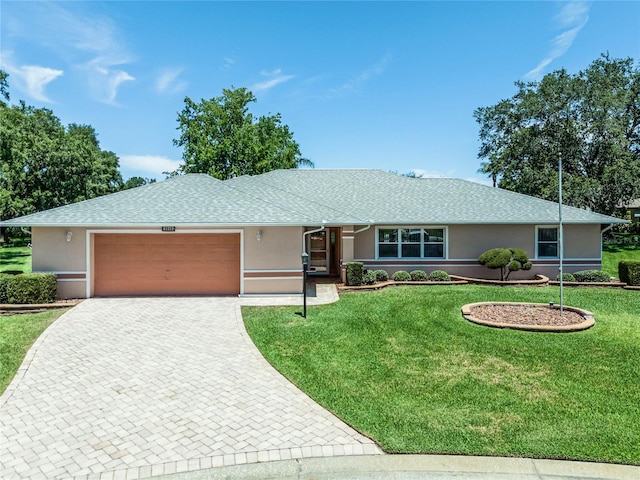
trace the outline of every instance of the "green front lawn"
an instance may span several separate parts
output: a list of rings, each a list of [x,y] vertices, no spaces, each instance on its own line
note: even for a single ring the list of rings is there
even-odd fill
[[[625,260],[633,260],[640,261],[640,245],[629,244],[603,243],[602,262],[602,269],[607,272],[611,276],[618,278],[618,262]]]
[[[486,328],[463,320],[460,309],[466,303],[481,301],[509,301],[558,302],[558,287],[524,288],[469,286],[435,286],[431,287],[394,287],[375,292],[343,294],[337,304],[310,308],[307,320],[295,314],[301,307],[242,308],[248,332],[262,353],[274,366],[309,395],[358,430],[376,440],[387,452],[522,456],[640,464],[640,296],[639,292],[609,289],[565,289],[565,302],[595,312],[596,325],[587,331],[574,333],[536,333]]]
[[[15,375],[29,349],[41,333],[67,309],[60,309],[41,313],[0,316],[0,394],[2,394]]]
[[[31,252],[31,248],[25,246],[21,247],[0,247],[0,273],[5,272],[15,272],[19,271],[25,273],[30,273],[32,267]]]

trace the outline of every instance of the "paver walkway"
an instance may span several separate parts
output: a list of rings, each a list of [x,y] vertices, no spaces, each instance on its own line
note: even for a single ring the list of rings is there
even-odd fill
[[[136,299],[89,299],[65,314],[44,333],[30,351],[21,370],[0,400],[0,478],[134,479],[253,462],[331,456],[382,453],[375,444],[327,412],[278,374],[263,358],[247,336],[240,314],[240,304],[270,303],[270,299],[204,298],[144,298]]]

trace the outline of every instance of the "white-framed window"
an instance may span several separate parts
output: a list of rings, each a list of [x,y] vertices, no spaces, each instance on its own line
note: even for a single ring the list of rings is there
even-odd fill
[[[446,227],[380,227],[377,229],[376,244],[376,258],[382,259],[387,258],[446,258]]]
[[[536,226],[536,250],[537,258],[558,258],[559,254],[559,243],[558,226]]]

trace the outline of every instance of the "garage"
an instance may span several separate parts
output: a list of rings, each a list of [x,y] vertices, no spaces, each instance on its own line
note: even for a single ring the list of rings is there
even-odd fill
[[[94,296],[191,295],[236,295],[240,293],[240,233],[214,233],[181,234],[175,233],[153,234],[137,234],[115,233],[113,234],[95,234],[93,242]]]

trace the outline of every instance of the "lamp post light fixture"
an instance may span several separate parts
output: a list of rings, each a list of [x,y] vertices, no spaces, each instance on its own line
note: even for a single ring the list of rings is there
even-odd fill
[[[309,262],[309,255],[304,250],[301,255],[301,258],[303,270],[303,312],[302,317],[306,319],[307,303],[307,269]]]

